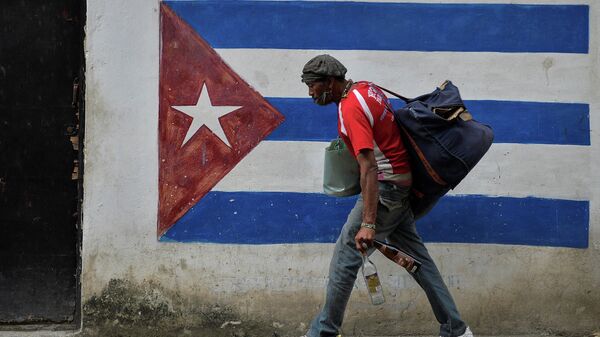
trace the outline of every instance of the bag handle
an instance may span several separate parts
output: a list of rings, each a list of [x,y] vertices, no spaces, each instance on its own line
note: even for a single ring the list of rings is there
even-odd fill
[[[378,88],[390,94],[399,98],[405,102],[406,103],[408,103],[410,99],[396,93],[392,91],[378,85],[376,85]]]

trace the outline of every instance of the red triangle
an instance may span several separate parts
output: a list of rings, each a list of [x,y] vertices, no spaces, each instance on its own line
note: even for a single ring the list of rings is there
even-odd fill
[[[182,216],[219,182],[245,156],[263,139],[284,121],[284,117],[230,68],[206,41],[201,38],[191,27],[184,22],[165,4],[161,4],[161,46],[159,102],[159,191],[158,236],[162,235]],[[212,104],[216,106],[241,106],[243,107],[220,118],[220,124],[230,143],[231,148],[226,145],[206,127],[201,127],[193,137],[182,147],[183,141],[193,118],[175,109],[171,106],[196,105],[203,83],[207,86]]]

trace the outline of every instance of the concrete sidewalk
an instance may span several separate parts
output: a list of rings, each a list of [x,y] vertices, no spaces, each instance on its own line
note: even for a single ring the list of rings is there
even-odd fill
[[[72,331],[68,332],[64,331],[0,331],[0,337],[74,337],[80,335],[82,331]],[[570,335],[566,334],[562,335],[550,335],[546,334],[528,335],[476,335],[476,337],[600,337],[600,332],[588,335]],[[404,335],[382,336],[363,335],[351,336],[342,336],[345,337],[437,337],[439,336],[419,335]],[[244,335],[244,337],[275,337],[275,335],[271,336],[264,336]],[[213,337],[211,336],[195,336],[192,334],[186,334],[185,337]]]
[[[129,329],[117,329],[106,335],[106,331],[102,332],[97,330],[95,334],[93,331],[71,330],[59,330],[61,325],[38,325],[36,326],[20,327],[16,326],[14,331],[9,331],[9,326],[0,326],[0,337],[83,337],[94,336],[110,337],[114,336],[123,337],[131,337]],[[189,337],[215,337],[213,333],[206,331],[192,331],[186,329],[174,334],[173,331],[163,331],[159,329],[148,330],[144,337],[163,337],[161,335]],[[600,331],[596,331],[588,334],[570,334],[566,333],[556,334],[551,334],[547,332],[541,332],[537,334],[517,335],[474,335],[477,337],[600,337]],[[241,331],[233,332],[229,331],[226,335],[228,337],[301,337],[296,335],[273,333],[269,333],[265,336],[258,336],[256,332],[245,332]],[[373,335],[360,334],[356,335],[343,335],[343,337],[439,337],[428,335]],[[218,333],[219,337],[225,335]],[[133,335],[139,336],[139,334],[135,333]]]

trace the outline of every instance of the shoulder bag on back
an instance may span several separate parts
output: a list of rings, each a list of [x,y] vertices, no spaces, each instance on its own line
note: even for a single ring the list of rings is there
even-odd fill
[[[484,155],[491,145],[494,137],[490,126],[477,122],[467,110],[460,96],[459,89],[447,80],[438,88],[431,93],[412,99],[406,98],[381,87],[381,89],[405,101],[407,105],[393,112],[396,122],[400,128],[404,143],[409,153],[413,179],[413,183],[411,191],[411,205],[415,218],[423,217],[436,203],[439,199],[451,189],[455,188]]]

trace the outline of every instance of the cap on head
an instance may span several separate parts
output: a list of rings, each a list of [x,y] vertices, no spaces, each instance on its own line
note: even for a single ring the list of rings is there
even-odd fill
[[[333,57],[327,54],[319,55],[313,58],[306,63],[303,69],[301,77],[303,82],[307,84],[312,82],[330,77],[345,78],[347,70],[342,63]]]

